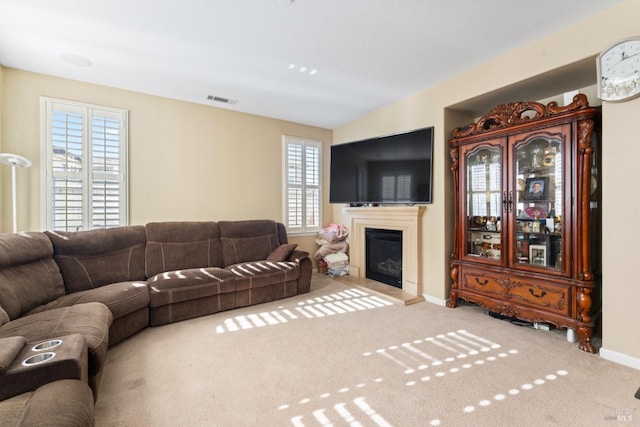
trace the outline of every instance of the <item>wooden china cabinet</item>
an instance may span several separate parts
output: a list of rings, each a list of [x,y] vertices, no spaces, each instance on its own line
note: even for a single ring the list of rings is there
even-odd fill
[[[452,285],[448,307],[456,307],[460,299],[479,304],[491,312],[532,322],[551,323],[560,328],[571,328],[577,331],[580,349],[595,353],[591,340],[600,305],[599,180],[598,140],[594,128],[598,110],[589,106],[586,95],[578,94],[570,105],[560,107],[555,103],[519,102],[500,105],[474,123],[453,130],[450,149],[455,197],[454,246],[451,263]]]

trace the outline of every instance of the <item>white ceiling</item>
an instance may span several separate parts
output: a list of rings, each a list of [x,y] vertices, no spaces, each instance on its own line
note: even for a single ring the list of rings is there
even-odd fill
[[[552,32],[562,29],[625,0],[446,0],[211,0],[0,0],[0,64],[9,67],[141,92],[328,128],[336,128],[379,108],[446,79]],[[208,95],[238,100],[234,106],[207,100]],[[70,56],[90,61],[90,66],[76,66],[63,58]],[[315,75],[298,71],[300,66],[318,70]]]

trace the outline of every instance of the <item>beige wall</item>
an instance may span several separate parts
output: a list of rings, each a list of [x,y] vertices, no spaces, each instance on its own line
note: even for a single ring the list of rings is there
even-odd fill
[[[638,161],[640,157],[640,138],[636,124],[640,116],[640,97],[624,103],[603,103],[602,161],[603,227],[602,225],[603,258],[603,345],[606,350],[632,357],[640,362],[640,284],[637,279],[635,267],[640,259],[640,233],[635,226],[640,208],[640,199],[637,187]],[[640,8],[635,15],[640,16]],[[640,369],[640,364],[635,366]]]
[[[482,103],[483,98],[502,96],[503,102],[549,98],[548,89],[557,86],[557,81],[543,81],[558,70],[576,63],[591,64],[595,84],[595,61],[591,61],[600,51],[619,39],[640,34],[637,19],[640,15],[640,1],[632,0],[588,20],[539,40],[391,105],[344,126],[334,130],[334,144],[357,139],[433,125],[435,130],[434,200],[427,208],[423,223],[423,242],[424,252],[422,280],[424,293],[437,300],[447,298],[450,284],[448,263],[452,240],[451,218],[452,201],[447,140],[452,129],[472,119],[456,109],[462,103],[467,107]],[[638,258],[639,246],[632,237],[639,234],[629,230],[628,225],[634,223],[632,216],[640,210],[640,199],[622,191],[635,181],[635,162],[640,145],[634,123],[640,115],[640,99],[631,102],[605,105],[603,109],[603,205],[602,216],[604,224],[603,295],[603,356],[640,368],[640,341],[638,331],[640,320],[640,289],[630,266]],[[349,222],[342,213],[342,206],[334,206],[334,221]],[[533,98],[519,99],[520,93],[526,93],[528,80]],[[570,75],[564,91],[573,90]]]
[[[129,150],[130,224],[167,220],[225,220],[265,218],[282,220],[282,134],[291,135],[324,141],[328,151],[332,136],[332,131],[208,106],[183,102],[12,69],[5,67],[2,97],[4,108],[2,141],[3,150],[23,155],[33,161],[33,168],[18,170],[18,192],[19,230],[38,230],[42,228],[41,220],[40,129],[40,96],[46,96],[121,108],[129,110]],[[4,232],[11,231],[10,175],[3,167],[1,227]],[[291,238],[312,253],[316,248],[312,238]],[[331,208],[326,204],[326,222],[330,222]]]

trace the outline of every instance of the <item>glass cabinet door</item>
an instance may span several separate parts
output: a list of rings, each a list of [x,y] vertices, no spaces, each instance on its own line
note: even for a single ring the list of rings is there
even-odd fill
[[[500,262],[502,257],[502,241],[501,237],[502,223],[502,182],[503,178],[502,163],[503,159],[502,146],[482,146],[464,154],[464,169],[466,184],[465,206],[466,214],[466,227],[464,235],[466,242],[464,249],[465,255],[490,262]]]
[[[511,225],[512,232],[511,244],[515,245],[512,252],[510,265],[522,267],[564,272],[566,263],[565,244],[563,236],[564,220],[566,216],[565,207],[565,189],[570,176],[563,169],[563,154],[566,149],[562,132],[546,132],[526,136],[514,145],[515,181],[513,185],[514,191],[509,196],[509,207],[511,218],[515,217]]]

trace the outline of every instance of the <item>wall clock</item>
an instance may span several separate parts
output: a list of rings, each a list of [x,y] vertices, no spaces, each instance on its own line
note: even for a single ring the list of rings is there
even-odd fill
[[[617,42],[606,49],[598,56],[596,61],[597,67],[597,93],[599,98],[604,101],[625,101],[636,97],[640,95],[640,37],[632,37]]]

